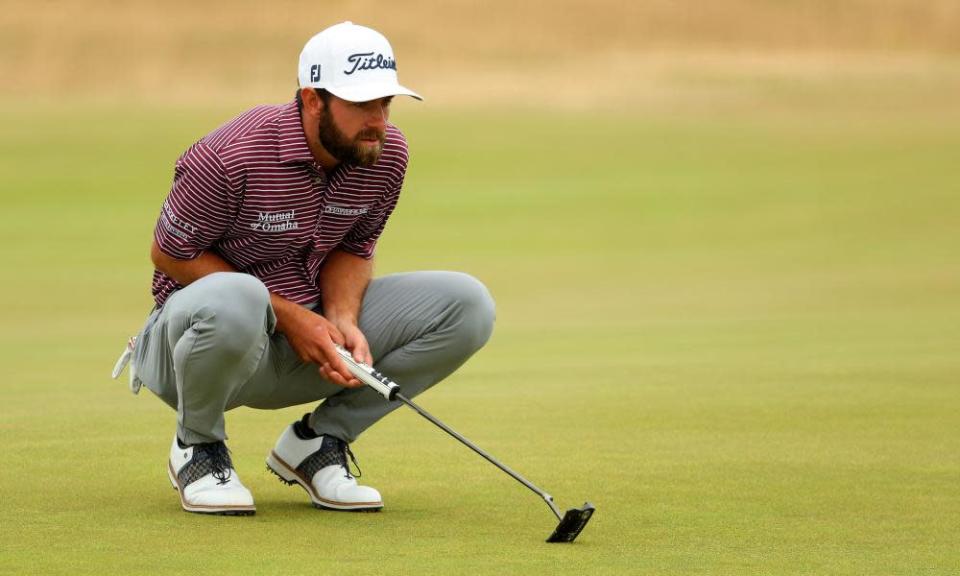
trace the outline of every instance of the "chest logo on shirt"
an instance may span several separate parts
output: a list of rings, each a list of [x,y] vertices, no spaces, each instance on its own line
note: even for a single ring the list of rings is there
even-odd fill
[[[328,214],[332,214],[348,216],[358,216],[367,213],[369,208],[366,206],[356,207],[352,207],[333,204],[329,204],[324,207],[324,212]]]
[[[258,221],[250,224],[251,230],[260,230],[266,232],[281,232],[289,230],[295,230],[299,228],[299,224],[295,220],[295,210],[291,210],[282,212],[258,212]]]

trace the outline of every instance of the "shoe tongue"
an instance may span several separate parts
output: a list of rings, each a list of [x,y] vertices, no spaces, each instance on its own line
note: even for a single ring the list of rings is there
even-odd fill
[[[194,447],[203,451],[209,459],[217,465],[226,468],[232,468],[232,462],[228,450],[223,442],[215,442],[211,443],[199,444]]]
[[[329,451],[333,450],[342,451],[345,442],[335,437],[324,434],[321,446],[321,451]]]
[[[226,448],[224,442],[212,442],[206,443],[196,444],[195,447],[199,448],[206,452],[211,454],[223,452],[226,452]]]

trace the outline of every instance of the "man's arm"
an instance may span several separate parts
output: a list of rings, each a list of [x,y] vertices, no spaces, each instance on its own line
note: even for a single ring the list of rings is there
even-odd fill
[[[215,253],[208,251],[202,252],[198,257],[188,260],[184,260],[173,258],[162,251],[155,240],[151,247],[151,259],[155,267],[181,285],[185,286],[207,275],[217,272],[236,272],[236,269]]]
[[[323,314],[343,334],[346,348],[352,352],[355,359],[373,365],[373,359],[366,339],[358,327],[359,314],[364,293],[371,279],[373,267],[373,261],[336,248],[328,254],[319,275],[319,284],[322,296]]]
[[[363,384],[353,377],[334,349],[333,343],[345,344],[352,350],[335,324],[305,308],[271,292],[271,304],[277,319],[277,329],[284,333],[293,348],[303,361],[319,364],[321,374],[330,381],[345,387],[359,387]],[[236,272],[235,268],[213,251],[205,251],[195,258],[188,260],[176,259],[164,253],[154,240],[151,249],[151,258],[156,268],[180,284],[185,286],[207,275],[217,272]],[[366,350],[365,339],[362,344]]]

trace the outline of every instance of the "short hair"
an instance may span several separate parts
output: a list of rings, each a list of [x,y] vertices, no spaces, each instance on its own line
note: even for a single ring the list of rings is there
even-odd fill
[[[329,101],[332,94],[325,89],[317,88],[312,88],[317,95],[324,103],[325,106],[329,105]],[[295,96],[298,112],[302,112],[303,104],[301,93],[301,89],[298,88],[296,91]]]

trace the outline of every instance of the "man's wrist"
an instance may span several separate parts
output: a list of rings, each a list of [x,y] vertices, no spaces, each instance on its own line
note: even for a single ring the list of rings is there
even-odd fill
[[[281,332],[286,332],[285,328],[288,328],[292,319],[302,310],[307,310],[298,304],[271,292],[270,295],[272,307],[277,320],[277,329]]]
[[[356,313],[352,313],[348,311],[332,310],[327,310],[325,307],[323,316],[336,326],[356,326],[358,323],[358,316]]]

